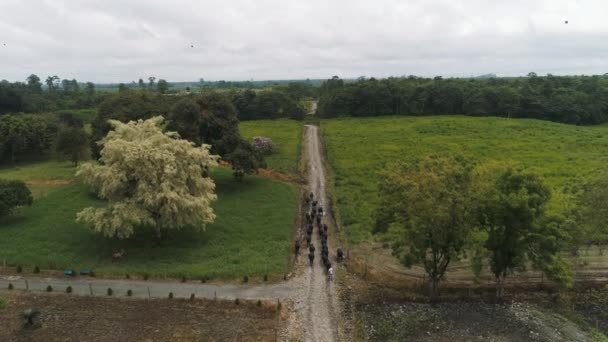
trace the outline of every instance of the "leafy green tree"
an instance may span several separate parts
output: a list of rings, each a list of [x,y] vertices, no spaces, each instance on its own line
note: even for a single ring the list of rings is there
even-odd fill
[[[31,205],[33,201],[32,194],[23,181],[15,180],[4,180],[0,179],[0,217],[6,216],[14,211],[19,206]]]
[[[91,82],[86,82],[85,87],[85,94],[90,97],[94,95],[95,93],[95,84]]]
[[[42,84],[40,79],[37,75],[33,74],[31,74],[27,79],[27,84],[29,89],[34,92],[38,93],[42,92]]]
[[[560,248],[546,243],[546,239],[558,239],[562,237],[557,230],[544,227],[544,217],[546,205],[550,197],[550,192],[539,177],[531,173],[508,169],[497,172],[493,170],[484,170],[490,172],[481,172],[480,181],[485,183],[476,187],[479,191],[477,200],[479,204],[478,215],[480,226],[487,234],[485,248],[489,251],[490,268],[496,279],[496,298],[502,298],[504,291],[504,283],[507,276],[519,269],[524,269],[527,261],[533,260],[539,268],[546,270],[562,262],[557,254]]]
[[[158,83],[157,81],[157,91],[161,94],[165,94],[168,90],[170,85],[169,84],[166,80],[162,79],[159,79]]]
[[[388,232],[388,236],[393,242],[393,252],[405,266],[410,267],[415,264],[421,264],[430,278],[431,301],[437,301],[439,285],[449,265],[461,256],[472,235],[471,215],[474,207],[472,192],[472,165],[461,157],[446,157],[430,156],[410,163],[400,163],[388,166],[380,186],[379,196],[381,201],[376,216],[376,232]]]
[[[19,157],[30,154],[42,154],[50,148],[54,138],[55,130],[44,118],[38,116],[22,115],[4,115],[0,117],[0,161],[10,161],[14,163]]]
[[[141,77],[138,81],[138,84],[139,88],[144,89],[145,89],[145,84],[143,79]]]
[[[160,240],[162,231],[190,226],[204,228],[204,224],[213,222],[215,217],[210,204],[216,200],[214,181],[204,175],[208,168],[217,165],[217,156],[209,154],[209,145],[195,147],[191,142],[177,138],[174,132],[164,133],[162,129],[163,117],[155,117],[145,121],[132,121],[127,124],[111,120],[112,129],[104,140],[100,160],[101,164],[86,163],[80,166],[77,175],[81,176],[87,184],[97,191],[99,197],[108,201],[107,206],[100,208],[86,208],[77,214],[77,221],[92,226],[95,231],[109,237],[127,238],[133,235],[136,229],[150,227],[154,229],[156,237]]]
[[[99,152],[102,146],[97,143],[109,132],[111,127],[108,120],[117,120],[123,122],[127,122],[132,120],[147,119],[159,114],[164,115],[168,114],[173,97],[160,96],[155,92],[131,91],[126,91],[108,95],[99,105],[96,116],[92,123],[91,150],[93,158],[99,158]]]
[[[608,177],[603,175],[588,182],[584,185],[583,190],[580,194],[578,200],[578,221],[581,231],[577,234],[581,244],[601,246],[608,244]]]
[[[193,99],[187,98],[180,100],[172,107],[168,129],[177,131],[181,137],[197,144],[210,144],[212,153],[220,155],[225,160],[232,163],[235,171],[234,175],[237,180],[242,179],[242,176],[253,172],[264,164],[263,157],[256,152],[249,143],[243,140],[240,134],[235,109],[228,97],[223,94],[213,92],[204,94]]]
[[[156,77],[152,76],[151,76],[149,77],[148,78],[149,82],[148,87],[149,90],[153,90],[154,89]]]
[[[82,127],[66,127],[59,131],[57,140],[56,149],[58,153],[64,156],[74,163],[76,167],[80,161],[84,160],[87,156],[89,151],[88,138],[86,133]]]

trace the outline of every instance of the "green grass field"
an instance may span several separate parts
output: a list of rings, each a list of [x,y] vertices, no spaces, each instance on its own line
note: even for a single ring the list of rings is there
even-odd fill
[[[122,275],[127,274],[147,274],[160,277],[168,276],[175,277],[186,276],[190,278],[238,278],[245,275],[254,276],[281,274],[287,270],[289,250],[297,204],[297,189],[289,184],[256,177],[246,177],[242,183],[235,182],[230,171],[226,169],[215,169],[212,174],[217,185],[218,201],[213,204],[217,216],[216,223],[208,226],[205,232],[187,230],[166,232],[161,245],[156,247],[151,230],[143,232],[132,239],[122,241],[95,235],[85,227],[75,222],[75,214],[86,206],[104,205],[90,194],[86,186],[75,181],[68,185],[59,185],[48,190],[46,194],[35,199],[33,206],[23,208],[15,215],[0,220],[0,259],[11,265],[21,265],[30,271],[35,266],[54,269],[90,267],[100,273]],[[37,179],[70,179],[74,169],[59,163],[48,162],[26,166],[17,169],[0,169],[0,178]],[[111,253],[124,248],[128,256],[120,262],[111,263]]]
[[[279,119],[275,120],[266,120],[246,121],[240,122],[240,131],[244,138],[249,141],[256,136],[262,136],[271,138],[276,147],[276,152],[266,158],[267,163],[269,168],[285,173],[298,173],[301,146],[302,128],[302,123],[297,121],[285,119]]]
[[[50,191],[60,186],[65,185],[71,181],[74,176],[75,168],[71,162],[47,161],[42,162],[31,163],[24,163],[13,166],[6,166],[0,167],[0,178],[7,179],[17,179],[25,181],[32,192],[34,198],[39,198],[45,195]]]
[[[541,175],[552,190],[552,198],[549,205],[549,212],[559,213],[571,205],[570,189],[585,179],[593,176],[608,164],[608,126],[581,127],[534,120],[445,116],[429,117],[394,117],[323,120],[321,130],[327,149],[329,163],[332,167],[335,198],[342,223],[351,243],[368,239],[373,224],[372,213],[377,203],[377,188],[379,180],[379,173],[387,162],[398,160],[411,160],[428,154],[457,153],[472,157],[480,162],[497,161],[526,167]]]

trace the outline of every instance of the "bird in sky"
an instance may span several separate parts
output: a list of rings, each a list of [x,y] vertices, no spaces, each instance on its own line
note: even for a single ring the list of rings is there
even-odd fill
[[[567,21],[566,19],[565,24],[568,24],[568,20]]]

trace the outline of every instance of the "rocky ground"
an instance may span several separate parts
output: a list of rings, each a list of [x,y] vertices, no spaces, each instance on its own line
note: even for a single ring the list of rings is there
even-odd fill
[[[600,289],[565,294],[558,302],[551,301],[549,296],[532,298],[514,298],[502,304],[493,304],[481,301],[472,302],[460,301],[445,302],[435,305],[392,299],[376,299],[358,303],[356,309],[359,324],[357,334],[358,339],[374,341],[469,341],[606,341],[604,334],[607,334],[608,320],[608,291]]]

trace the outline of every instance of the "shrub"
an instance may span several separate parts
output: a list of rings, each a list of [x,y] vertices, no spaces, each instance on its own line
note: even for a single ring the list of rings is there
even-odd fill
[[[35,266],[33,272],[34,273],[36,274],[40,273],[40,268],[37,266]]]
[[[72,293],[73,290],[71,286],[67,286],[66,291],[66,293]]]
[[[110,288],[107,289],[107,294],[108,296],[112,296],[113,292],[114,291]]]
[[[237,297],[234,302],[236,304],[234,305],[239,305],[240,303],[240,301]]]
[[[14,289],[14,285],[11,283],[9,283],[8,286],[8,290],[13,290]]]
[[[264,275],[263,277],[263,281],[266,282],[268,281],[268,275]]]
[[[127,296],[131,297],[132,295],[132,291],[130,288],[127,292]]]
[[[52,286],[51,285],[47,285],[46,290],[46,292],[52,292],[53,290]]]
[[[243,283],[248,283],[248,276],[244,276],[243,281]]]
[[[190,296],[190,300],[194,300],[195,299],[195,295],[193,292]]]
[[[173,296],[173,292],[170,292],[168,296],[169,299],[173,299],[174,295]]]
[[[22,266],[20,265],[19,264],[16,268],[16,272],[19,273],[23,272],[22,271]]]
[[[252,139],[252,145],[255,150],[263,154],[268,155],[273,153],[275,149],[275,147],[271,139],[267,137],[265,137],[257,136]]]

